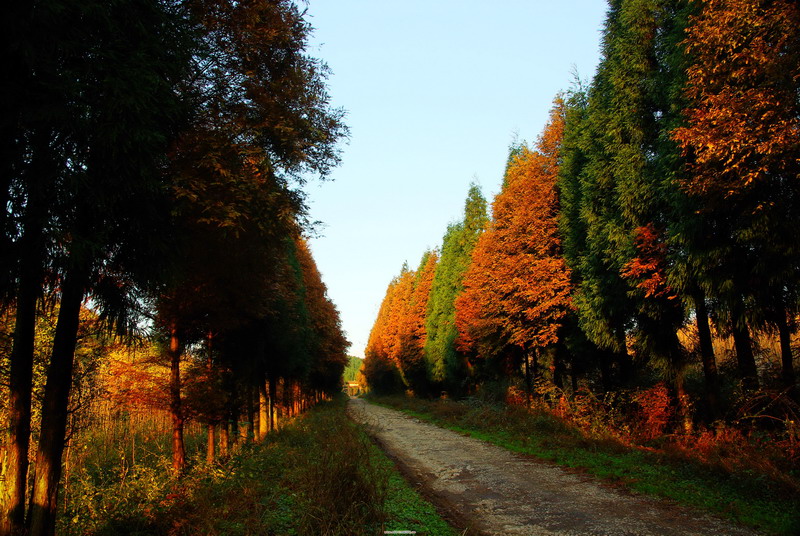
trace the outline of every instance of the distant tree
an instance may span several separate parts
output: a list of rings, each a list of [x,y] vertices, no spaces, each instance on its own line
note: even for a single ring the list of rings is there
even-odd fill
[[[403,264],[400,275],[392,279],[388,286],[377,316],[372,328],[365,351],[364,374],[370,388],[380,393],[387,393],[399,390],[403,385],[402,374],[398,360],[402,349],[400,334],[401,322],[405,322],[406,337],[403,338],[403,344],[408,345],[407,337],[411,325],[407,321],[407,313],[414,276],[408,269],[407,262]]]
[[[430,395],[430,386],[424,351],[427,340],[426,317],[433,279],[438,262],[438,255],[436,251],[428,251],[423,254],[418,268],[414,273],[413,287],[408,305],[407,318],[401,344],[402,348],[400,361],[406,385],[419,395]]]
[[[459,332],[459,347],[476,353],[480,360],[482,351],[509,353],[502,346],[518,348],[510,355],[524,355],[527,373],[528,355],[557,344],[564,319],[570,310],[570,274],[563,259],[557,225],[559,205],[556,187],[560,147],[564,124],[564,108],[562,99],[558,98],[551,113],[550,120],[533,151],[524,147],[518,151],[509,164],[503,188],[493,201],[493,217],[472,253],[472,261],[464,277],[464,291],[456,300],[456,322]],[[530,392],[530,374],[526,375]]]
[[[345,369],[343,373],[343,380],[346,382],[358,382],[358,373],[361,368],[363,364],[363,358],[359,358],[354,356],[348,356],[348,364]]]
[[[308,388],[313,391],[332,394],[340,389],[342,375],[349,361],[346,351],[349,344],[343,333],[339,314],[334,304],[327,295],[327,291],[312,255],[305,241],[299,237],[297,241],[297,250],[304,281],[306,306],[309,312],[309,317],[311,336],[311,355],[312,359],[308,381]]]
[[[455,321],[455,300],[463,289],[463,276],[469,265],[472,251],[487,221],[487,204],[477,185],[471,184],[465,204],[463,220],[450,225],[444,235],[440,258],[432,281],[425,324],[427,337],[424,349],[431,377],[433,383],[455,392],[463,391],[468,378],[465,360],[455,347],[457,332]]]

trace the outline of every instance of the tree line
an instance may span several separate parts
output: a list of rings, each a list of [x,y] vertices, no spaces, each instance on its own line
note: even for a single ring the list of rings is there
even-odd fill
[[[471,187],[462,221],[449,227],[439,250],[427,252],[417,270],[404,269],[389,285],[367,345],[364,373],[375,391],[410,390],[419,395],[470,394],[496,380],[523,376],[528,394],[537,380],[571,393],[586,387],[602,392],[666,383],[679,424],[690,427],[697,418],[710,422],[730,415],[736,404],[766,390],[793,408],[797,398],[795,366],[800,251],[795,223],[800,215],[800,7],[790,1],[734,0],[611,0],[602,33],[601,61],[590,84],[576,80],[569,91],[556,96],[548,123],[536,143],[512,145],[501,188],[487,216],[486,203],[475,186]],[[701,382],[687,391],[687,377],[693,373]]]
[[[9,6],[2,21],[2,53],[8,81],[2,104],[0,194],[4,209],[0,215],[0,295],[9,343],[2,370],[8,396],[2,408],[4,439],[0,534],[53,534],[77,345],[85,317],[101,323],[108,334],[126,341],[150,339],[170,366],[169,409],[172,420],[173,469],[177,477],[184,469],[185,388],[181,363],[186,356],[205,355],[208,376],[206,400],[216,400],[216,417],[207,416],[210,426],[234,424],[254,399],[262,414],[262,436],[271,425],[278,388],[307,400],[339,389],[347,342],[303,235],[308,226],[302,188],[308,177],[325,177],[339,161],[337,143],[347,135],[343,111],[330,106],[326,88],[327,66],[304,52],[312,29],[293,0],[231,2],[224,0],[102,0],[69,4],[50,0]],[[31,440],[34,368],[45,369],[36,446]],[[44,362],[37,360],[36,322],[49,314],[56,322]]]

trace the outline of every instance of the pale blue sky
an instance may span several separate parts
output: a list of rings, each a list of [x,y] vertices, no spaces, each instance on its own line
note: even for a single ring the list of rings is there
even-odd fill
[[[489,202],[498,191],[509,147],[516,133],[522,140],[534,141],[544,126],[554,95],[569,87],[573,66],[585,80],[593,75],[599,58],[600,33],[607,6],[605,0],[464,0],[309,0],[308,15],[315,32],[309,53],[326,61],[334,73],[328,82],[333,106],[346,108],[352,139],[344,148],[342,165],[332,173],[333,182],[311,182],[307,187],[313,219],[325,222],[321,235],[310,243],[331,299],[337,304],[351,347],[350,354],[361,357],[388,283],[399,272],[405,260],[415,269],[425,249],[438,247],[448,224],[460,218],[470,181],[477,180]]]

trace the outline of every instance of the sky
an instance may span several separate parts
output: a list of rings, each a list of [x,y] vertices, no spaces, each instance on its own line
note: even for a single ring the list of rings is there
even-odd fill
[[[460,220],[470,183],[477,182],[489,202],[499,190],[509,146],[517,139],[534,143],[545,124],[555,95],[569,88],[575,71],[585,80],[592,78],[599,60],[600,33],[608,4],[602,0],[308,0],[307,19],[315,29],[307,53],[326,62],[332,71],[328,84],[332,106],[345,109],[351,138],[342,148],[342,162],[326,181],[307,183],[311,219],[324,223],[309,243],[329,294],[340,313],[352,354],[362,358],[368,337],[389,282],[399,273],[404,262],[416,269],[425,250],[439,247],[448,224]]]

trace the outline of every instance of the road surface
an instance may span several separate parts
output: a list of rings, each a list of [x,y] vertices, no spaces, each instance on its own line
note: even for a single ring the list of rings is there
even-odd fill
[[[351,399],[347,410],[353,419],[366,425],[368,431],[430,500],[439,506],[457,525],[467,529],[467,534],[559,536],[623,536],[756,535],[756,532],[666,501],[633,493],[604,484],[587,475],[571,472],[553,464],[510,452],[494,445],[425,423],[397,411],[370,404],[361,399]]]

